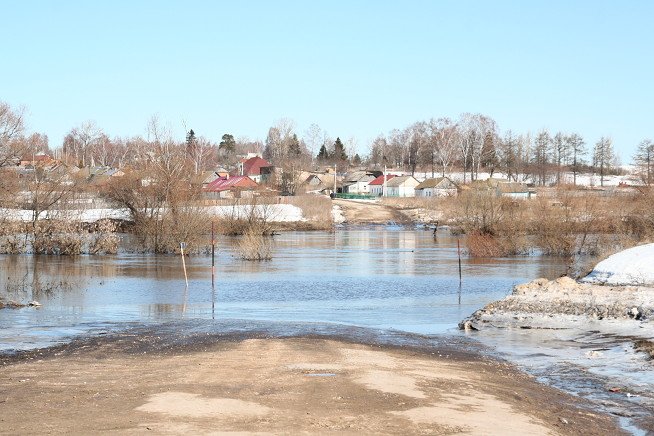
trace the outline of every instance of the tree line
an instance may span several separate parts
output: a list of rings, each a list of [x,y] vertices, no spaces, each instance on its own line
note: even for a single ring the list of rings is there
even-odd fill
[[[64,162],[80,167],[99,165],[120,168],[143,164],[154,159],[155,154],[179,150],[191,162],[190,169],[195,173],[221,165],[233,166],[241,156],[249,152],[258,153],[278,167],[311,169],[320,166],[337,165],[341,168],[364,165],[373,169],[392,168],[414,174],[419,171],[443,176],[454,171],[463,171],[464,182],[476,180],[481,173],[494,174],[500,172],[515,182],[531,181],[539,185],[570,183],[576,184],[579,173],[593,172],[599,174],[600,185],[604,185],[604,176],[618,172],[619,162],[610,137],[606,135],[589,144],[578,132],[552,132],[544,129],[534,134],[500,130],[495,120],[485,114],[463,113],[456,120],[444,117],[415,122],[407,127],[393,129],[387,134],[380,135],[371,142],[368,155],[361,157],[356,151],[358,142],[353,138],[334,138],[316,124],[312,124],[304,133],[298,132],[292,119],[282,118],[270,127],[264,141],[236,138],[230,133],[223,134],[218,144],[187,128],[184,142],[174,142],[172,133],[154,117],[148,122],[145,136],[111,137],[93,122],[85,122],[73,128],[66,134],[61,147],[51,150],[47,135],[39,133],[26,134],[24,109],[12,107],[0,101],[0,167],[6,166],[24,156],[41,152],[55,154]],[[653,180],[652,161],[654,154],[654,141],[645,138],[637,147],[632,162],[645,183],[651,184]],[[162,150],[154,146],[163,133],[172,149]],[[573,180],[568,180],[563,174],[571,174]]]

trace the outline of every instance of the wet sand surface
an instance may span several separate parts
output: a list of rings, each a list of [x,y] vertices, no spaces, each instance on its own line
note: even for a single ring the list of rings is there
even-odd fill
[[[89,434],[93,433],[216,434],[477,434],[481,435],[532,434],[621,434],[615,422],[608,416],[595,413],[585,401],[543,385],[508,364],[492,359],[472,350],[450,346],[391,345],[345,337],[309,335],[280,337],[262,333],[178,334],[171,328],[155,331],[146,329],[75,341],[66,345],[0,357],[0,432],[4,434]]]

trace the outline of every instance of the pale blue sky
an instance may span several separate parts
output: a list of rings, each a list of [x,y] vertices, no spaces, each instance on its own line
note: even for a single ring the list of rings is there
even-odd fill
[[[263,140],[269,127],[282,116],[296,120],[299,135],[312,123],[317,123],[333,137],[357,137],[359,149],[365,153],[373,137],[422,119],[443,116],[455,117],[462,112],[481,112],[495,118],[502,131],[534,132],[542,128],[578,132],[591,144],[604,135],[611,135],[624,163],[628,163],[639,140],[653,136],[654,1],[240,1],[0,1],[0,33],[3,41],[0,68],[0,100],[29,107],[28,128],[49,134],[51,146],[59,146],[65,132],[87,120],[93,120],[111,136],[143,134],[147,120],[155,113],[170,124],[181,139],[184,135],[183,123],[213,141],[226,132]]]

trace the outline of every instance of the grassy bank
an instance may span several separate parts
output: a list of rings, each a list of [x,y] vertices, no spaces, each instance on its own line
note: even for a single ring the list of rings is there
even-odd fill
[[[565,256],[584,255],[602,256],[635,245],[654,240],[654,190],[644,189],[609,195],[603,192],[584,191],[565,188],[540,190],[536,198],[528,200],[518,200],[497,196],[494,191],[467,190],[457,197],[435,198],[385,199],[384,203],[414,217],[421,215],[429,218],[425,221],[451,225],[458,231],[466,234],[467,249],[470,256],[491,257],[538,252],[547,255]]]

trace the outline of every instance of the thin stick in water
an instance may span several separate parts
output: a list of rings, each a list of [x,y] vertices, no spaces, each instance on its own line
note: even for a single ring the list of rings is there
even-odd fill
[[[457,237],[457,242],[458,260],[458,265],[459,273],[460,283],[462,283],[462,273],[461,256],[460,245],[460,241]]]
[[[188,279],[186,267],[185,262],[184,252],[184,248],[186,244],[183,241],[181,244],[180,242],[180,247],[182,260],[184,272],[185,277],[186,287],[188,287]]]

